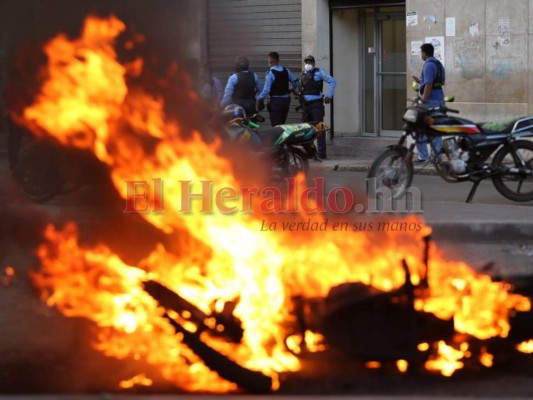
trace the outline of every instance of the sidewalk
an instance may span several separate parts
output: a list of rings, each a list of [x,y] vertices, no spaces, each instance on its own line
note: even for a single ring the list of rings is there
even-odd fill
[[[366,172],[370,169],[370,167],[373,162],[375,157],[361,156],[331,156],[327,159],[320,162],[311,161],[313,167],[316,166],[323,169],[333,171],[343,171]],[[414,166],[414,174],[433,175],[438,175],[431,163],[428,163],[422,166]]]

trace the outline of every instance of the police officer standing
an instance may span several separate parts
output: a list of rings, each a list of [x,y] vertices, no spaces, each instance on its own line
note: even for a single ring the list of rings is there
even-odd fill
[[[268,55],[268,61],[270,68],[266,75],[265,84],[262,91],[258,97],[258,109],[261,111],[264,107],[264,102],[267,96],[270,95],[267,109],[268,109],[272,126],[285,124],[289,110],[290,102],[290,97],[289,82],[292,89],[296,90],[298,86],[298,80],[288,68],[282,67],[279,63],[279,54],[276,52],[270,52]]]
[[[237,56],[235,60],[235,68],[236,72],[230,76],[224,91],[224,95],[221,102],[221,107],[224,107],[232,103],[237,104],[243,107],[247,115],[250,116],[256,113],[256,95],[262,91],[262,85],[257,75],[253,72],[249,70],[249,62],[247,58],[243,56]]]
[[[330,104],[333,98],[336,83],[335,79],[331,76],[323,69],[315,67],[315,58],[311,55],[307,55],[304,60],[305,66],[301,78],[301,83],[304,100],[304,114],[303,118],[305,122],[316,124],[324,121],[325,111],[324,103]],[[319,157],[322,159],[327,159],[326,150],[326,136],[323,134],[318,136],[317,140]],[[323,82],[328,83],[328,91],[325,97],[323,95]]]

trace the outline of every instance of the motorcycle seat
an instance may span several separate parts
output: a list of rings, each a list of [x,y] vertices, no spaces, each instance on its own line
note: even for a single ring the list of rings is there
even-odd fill
[[[284,131],[282,127],[277,126],[275,127],[263,129],[260,129],[256,131],[257,134],[260,138],[263,144],[269,146],[273,145],[275,142],[280,136]]]
[[[495,122],[488,122],[478,123],[477,126],[485,133],[506,133],[511,132],[515,124],[520,118],[514,118]]]

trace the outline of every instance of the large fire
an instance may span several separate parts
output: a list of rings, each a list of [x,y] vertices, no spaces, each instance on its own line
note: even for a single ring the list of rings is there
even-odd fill
[[[126,181],[164,181],[165,212],[161,213],[142,213],[146,221],[169,235],[185,232],[194,238],[178,257],[161,243],[136,266],[128,265],[104,245],[90,248],[79,244],[77,227],[72,223],[60,229],[49,226],[45,234],[47,241],[37,250],[42,266],[32,277],[47,304],[69,317],[83,317],[93,321],[97,329],[96,348],[109,356],[143,361],[156,367],[166,379],[187,390],[229,391],[237,388],[210,371],[186,345],[163,316],[164,311],[143,289],[143,281],[156,281],[174,290],[206,313],[234,303],[233,315],[242,322],[244,336],[240,343],[232,343],[203,331],[202,339],[211,346],[247,368],[275,377],[278,372],[299,370],[300,361],[287,347],[288,327],[293,321],[291,298],[326,296],[331,288],[344,282],[361,282],[386,291],[400,287],[406,278],[401,266],[405,259],[416,284],[424,271],[420,243],[431,230],[422,224],[420,231],[367,233],[326,230],[305,232],[260,231],[261,221],[269,218],[256,212],[226,214],[215,208],[210,214],[199,212],[200,202],[193,201],[193,212],[185,214],[179,211],[180,181],[212,182],[215,189],[239,186],[231,161],[219,155],[220,141],[204,141],[200,132],[184,135],[179,121],[165,115],[165,100],[141,89],[127,87],[127,75],[143,67],[139,58],[134,67],[118,63],[114,43],[126,25],[114,17],[103,19],[89,17],[80,38],[72,40],[61,34],[46,45],[48,77],[34,103],[25,110],[23,118],[36,134],[52,136],[63,144],[91,150],[109,169],[116,189],[125,199],[128,195]],[[530,306],[528,299],[509,293],[508,287],[474,271],[464,263],[447,261],[433,248],[429,280],[430,294],[416,300],[415,307],[446,319],[454,318],[456,330],[479,338],[504,337],[510,332],[509,317],[514,310],[527,310]],[[124,383],[122,387],[151,384],[150,377],[143,374]],[[147,137],[157,144],[147,150],[144,145]],[[324,221],[321,214],[307,216],[318,222]],[[449,372],[449,367],[434,363],[436,368]],[[412,217],[409,222],[421,223]]]

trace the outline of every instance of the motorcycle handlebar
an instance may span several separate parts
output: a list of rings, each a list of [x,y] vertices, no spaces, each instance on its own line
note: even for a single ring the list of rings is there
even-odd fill
[[[445,113],[448,112],[455,113],[459,114],[461,112],[458,110],[449,108],[445,106],[439,106],[441,107],[432,108],[432,110],[437,110],[441,111]],[[423,104],[425,103],[421,103],[419,97],[413,97],[415,98],[407,99],[407,100],[412,102],[413,105],[419,104],[418,105]]]

